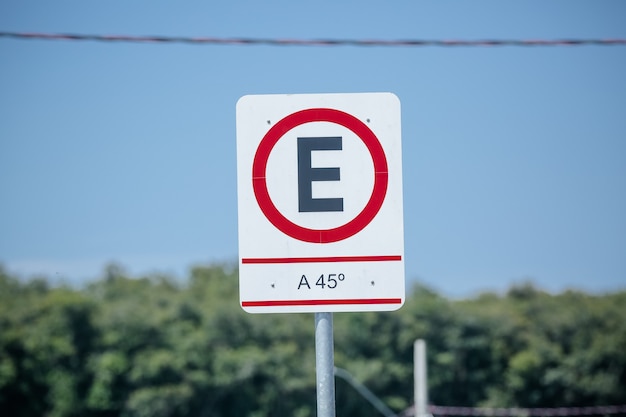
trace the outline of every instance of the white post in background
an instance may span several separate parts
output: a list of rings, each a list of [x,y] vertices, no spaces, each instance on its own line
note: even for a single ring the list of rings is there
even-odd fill
[[[415,417],[426,417],[428,413],[427,408],[428,399],[427,388],[427,375],[426,352],[426,341],[419,339],[414,342],[414,387],[415,409]]]

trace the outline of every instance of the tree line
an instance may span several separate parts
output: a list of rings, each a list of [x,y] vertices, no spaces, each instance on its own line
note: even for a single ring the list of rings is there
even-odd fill
[[[6,416],[95,417],[270,416],[308,417],[316,415],[314,319],[312,314],[247,315],[239,306],[237,269],[225,264],[192,268],[184,283],[165,276],[130,277],[120,268],[111,264],[100,279],[79,289],[50,284],[44,279],[22,280],[0,268],[0,414]],[[502,407],[557,407],[626,404],[626,291],[596,296],[574,291],[551,295],[529,284],[515,285],[505,294],[485,293],[470,299],[450,300],[417,283],[408,293],[405,305],[397,312],[341,313],[334,314],[335,365],[344,369],[398,413],[413,404],[413,343],[416,338],[426,339],[428,347],[429,401],[436,405]],[[336,379],[336,415],[379,416],[378,412],[342,379]]]

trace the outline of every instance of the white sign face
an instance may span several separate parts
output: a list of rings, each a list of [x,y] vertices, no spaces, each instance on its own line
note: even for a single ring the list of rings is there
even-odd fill
[[[240,301],[243,309],[249,313],[370,311],[387,311],[401,308],[405,298],[400,109],[399,99],[391,93],[359,93],[351,94],[261,95],[245,96],[237,102],[237,149]]]

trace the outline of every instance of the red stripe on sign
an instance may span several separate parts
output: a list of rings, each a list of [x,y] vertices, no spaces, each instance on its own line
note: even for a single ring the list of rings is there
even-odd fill
[[[242,264],[278,264],[301,263],[322,263],[345,262],[374,262],[397,261],[402,261],[402,255],[380,255],[378,256],[354,256],[332,257],[300,257],[278,258],[242,258]]]
[[[292,306],[307,306],[330,305],[370,305],[374,304],[378,305],[383,304],[402,304],[402,298],[375,298],[373,299],[339,299],[317,300],[275,300],[253,301],[242,301],[241,303],[242,307],[259,307]]]

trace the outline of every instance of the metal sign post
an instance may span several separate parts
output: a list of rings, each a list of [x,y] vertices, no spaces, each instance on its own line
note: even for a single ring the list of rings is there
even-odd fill
[[[427,372],[426,349],[426,342],[422,339],[417,339],[414,343],[414,389],[415,411],[415,417],[428,417],[427,410],[428,397],[427,392]]]
[[[332,313],[315,313],[316,380],[317,386],[317,417],[335,417],[335,392],[334,369],[333,318]]]
[[[335,417],[335,392],[332,312],[392,311],[401,307],[405,301],[400,101],[393,93],[353,93],[349,94],[296,94],[243,96],[237,103],[237,160],[240,306],[249,313],[315,313],[317,417]]]

